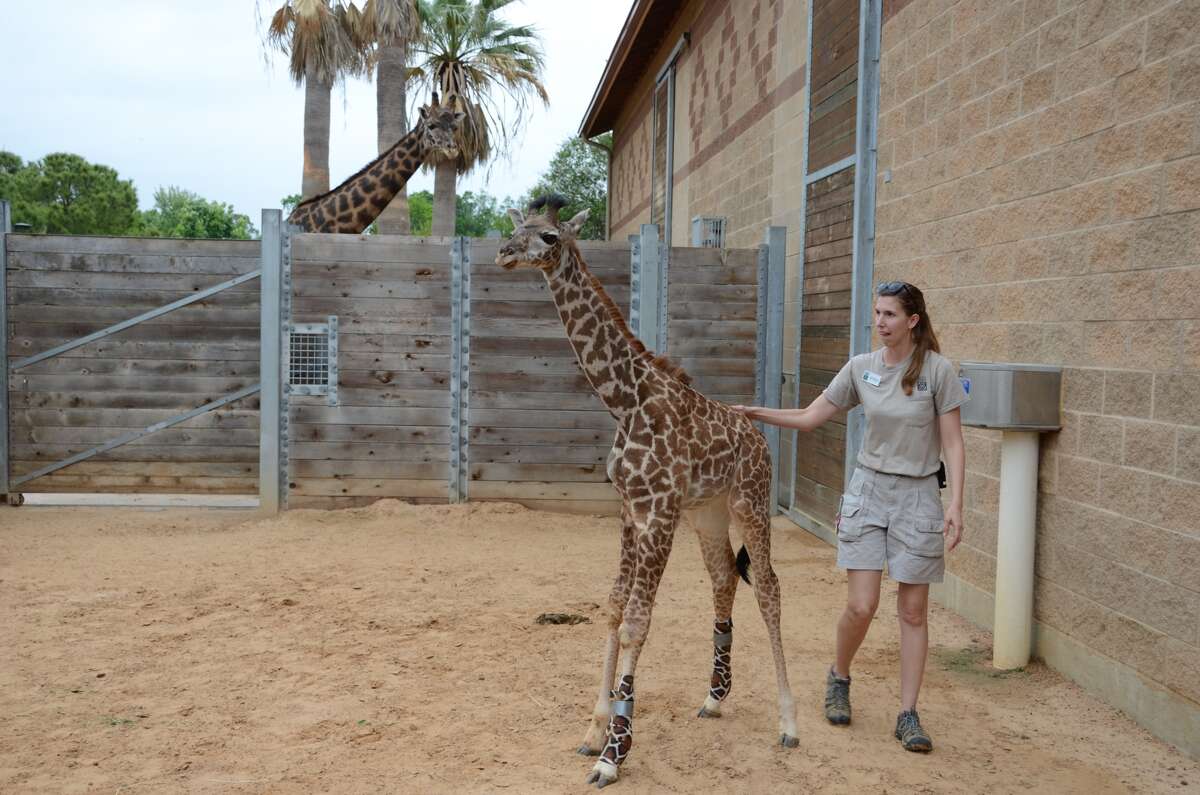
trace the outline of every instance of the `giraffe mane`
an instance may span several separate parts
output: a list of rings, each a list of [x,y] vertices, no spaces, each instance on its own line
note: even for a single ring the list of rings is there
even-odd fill
[[[690,375],[679,365],[670,360],[667,356],[654,354],[645,347],[644,343],[633,334],[619,308],[606,291],[599,280],[588,268],[574,240],[568,242],[582,271],[598,295],[611,320],[615,323],[622,335],[640,358],[650,363],[656,368],[686,385],[692,384]]]

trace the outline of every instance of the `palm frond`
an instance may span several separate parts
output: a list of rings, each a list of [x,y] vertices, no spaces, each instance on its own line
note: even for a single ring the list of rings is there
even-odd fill
[[[326,0],[288,0],[272,14],[267,31],[267,44],[289,56],[289,75],[298,83],[302,83],[311,68],[318,79],[328,83],[334,83],[340,75],[358,68],[361,59],[344,23],[346,9],[339,3],[336,9]]]
[[[459,171],[463,174],[497,154],[510,156],[523,131],[532,99],[549,104],[549,96],[543,83],[544,59],[537,30],[532,25],[512,25],[501,19],[497,13],[515,0],[414,0],[424,35],[413,43],[412,52],[415,65],[410,73],[417,86],[425,92],[457,96],[466,116],[459,130]]]

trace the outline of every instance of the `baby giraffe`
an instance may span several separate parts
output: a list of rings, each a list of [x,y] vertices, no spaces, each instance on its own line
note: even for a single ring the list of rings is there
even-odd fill
[[[731,516],[739,526],[754,573],[754,591],[770,637],[778,684],[780,741],[789,748],[798,745],[795,707],[788,682],[780,631],[780,588],[770,561],[769,499],[772,468],[765,436],[744,416],[690,388],[686,373],[648,352],[629,329],[616,305],[589,271],[575,241],[588,213],[584,211],[562,224],[557,215],[566,200],[554,195],[531,203],[529,215],[509,209],[516,231],[500,249],[496,262],[505,269],[524,267],[541,270],[584,374],[618,425],[606,472],[622,500],[622,533],[619,571],[608,601],[608,633],[598,700],[580,753],[600,756],[587,780],[600,788],[615,781],[632,744],[635,668],[649,629],[655,597],[680,519],[686,517],[696,530],[712,584],[715,616],[713,674],[700,717],[717,717],[731,686],[732,609],[739,571],[728,535]]]

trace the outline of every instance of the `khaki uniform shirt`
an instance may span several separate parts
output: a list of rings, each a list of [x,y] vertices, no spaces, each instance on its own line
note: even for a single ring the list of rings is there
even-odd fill
[[[890,367],[884,364],[884,347],[872,352],[853,357],[838,373],[823,393],[827,400],[840,408],[850,409],[862,402],[866,418],[866,433],[857,460],[859,465],[879,472],[916,477],[930,476],[938,471],[941,447],[937,417],[965,403],[968,397],[950,361],[936,352],[928,351],[920,374],[911,395],[905,395],[901,382],[910,359]]]

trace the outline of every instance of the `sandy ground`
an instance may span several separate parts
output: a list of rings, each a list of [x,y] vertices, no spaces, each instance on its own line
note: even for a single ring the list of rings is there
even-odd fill
[[[535,512],[504,504],[414,507],[387,500],[369,508],[333,512],[295,511],[272,521],[229,510],[0,507],[0,791],[423,792],[580,792],[592,761],[576,755],[594,698],[604,629],[601,609],[616,565],[616,522]],[[764,628],[747,588],[735,608],[734,688],[721,720],[697,719],[711,665],[711,600],[697,542],[682,530],[658,598],[651,635],[639,666],[635,746],[615,790],[621,792],[781,791],[876,792],[1200,792],[1199,766],[1045,667],[997,677],[987,668],[989,636],[944,610],[933,609],[931,655],[920,708],[938,748],[928,757],[905,753],[890,735],[898,703],[897,627],[891,586],[854,670],[855,724],[837,729],[821,719],[822,680],[845,587],[829,548],[797,529],[775,534],[775,563],[784,587],[785,642],[801,719],[801,748],[778,748],[774,676]],[[544,627],[533,620],[544,611],[588,615],[593,623]]]

